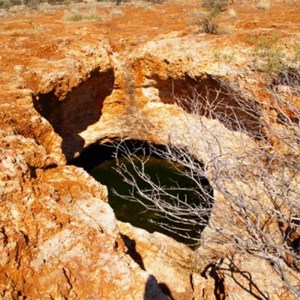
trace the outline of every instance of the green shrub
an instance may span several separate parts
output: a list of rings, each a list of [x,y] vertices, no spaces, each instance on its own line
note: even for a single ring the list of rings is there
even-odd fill
[[[272,35],[256,38],[251,41],[255,48],[255,53],[257,57],[257,62],[255,66],[258,70],[262,71],[271,76],[275,76],[277,74],[284,72],[288,69],[288,63],[287,65],[286,55],[280,41],[280,36],[278,32],[273,32]]]

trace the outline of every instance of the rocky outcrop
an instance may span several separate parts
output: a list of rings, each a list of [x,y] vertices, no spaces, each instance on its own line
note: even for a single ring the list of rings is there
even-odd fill
[[[17,135],[27,138],[39,145],[45,153],[45,160],[40,160],[39,164],[35,167],[45,168],[51,166],[66,164],[66,158],[62,151],[62,140],[53,130],[53,128],[46,119],[42,118],[36,111],[33,106],[32,99],[31,97],[27,97],[9,104],[2,104],[1,106],[0,115],[2,135],[10,136]],[[27,156],[29,158],[33,152],[27,151],[25,147],[21,149]],[[6,146],[10,148],[14,148],[14,145],[7,144]]]
[[[113,211],[107,203],[107,190],[87,174],[84,170],[69,166],[62,166],[42,171],[47,159],[47,154],[44,148],[31,139],[1,131],[0,143],[1,147],[0,177],[1,181],[0,204],[1,225],[0,230],[0,294],[2,299],[131,299],[166,299],[154,278],[144,271],[124,253],[124,243],[120,236]]]

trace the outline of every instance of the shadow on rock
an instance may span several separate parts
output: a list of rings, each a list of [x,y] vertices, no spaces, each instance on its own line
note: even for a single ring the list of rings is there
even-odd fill
[[[72,158],[76,152],[81,152],[84,145],[84,141],[79,134],[89,126],[99,121],[102,114],[103,103],[106,98],[112,93],[114,85],[115,78],[113,70],[111,69],[103,73],[97,68],[90,73],[90,77],[85,81],[68,93],[64,99],[60,99],[53,91],[45,94],[39,94],[33,96],[34,107],[42,116],[48,120],[58,134],[62,137],[63,141],[62,148],[64,153],[68,159]]]
[[[143,299],[146,300],[174,300],[174,299],[171,294],[171,292],[166,284],[162,283],[158,283],[153,275],[149,275],[145,288],[144,296]]]

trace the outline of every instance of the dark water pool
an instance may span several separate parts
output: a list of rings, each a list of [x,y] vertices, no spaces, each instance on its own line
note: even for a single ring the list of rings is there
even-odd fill
[[[118,157],[118,164],[116,159],[106,159],[90,170],[90,174],[98,181],[108,187],[109,193],[109,202],[114,210],[118,220],[131,223],[134,226],[145,229],[150,232],[157,231],[168,235],[181,242],[191,245],[199,238],[204,226],[198,222],[194,224],[181,224],[175,223],[168,219],[159,211],[145,208],[142,204],[137,201],[127,201],[126,196],[132,195],[134,199],[140,199],[145,204],[151,205],[151,203],[139,196],[138,192],[130,185],[124,182],[124,178],[116,170],[119,164],[124,164],[130,173],[134,174],[133,167],[126,157]],[[178,164],[174,167],[172,163],[167,160],[156,157],[147,157],[147,161],[144,166],[146,175],[147,173],[153,182],[162,186],[172,195],[177,196],[180,200],[185,201],[192,205],[197,207],[203,199],[199,199],[199,192],[197,184],[187,177],[182,175],[184,168]],[[140,189],[147,190],[151,195],[151,186],[137,175],[135,178],[136,182]],[[133,161],[136,166],[141,167],[140,161],[141,157],[137,157]],[[161,199],[172,204],[167,195],[160,195]],[[174,232],[163,228],[165,225],[175,227]],[[193,218],[193,216],[182,212],[182,218]],[[207,186],[207,181],[204,182]],[[190,237],[181,236],[186,235]]]

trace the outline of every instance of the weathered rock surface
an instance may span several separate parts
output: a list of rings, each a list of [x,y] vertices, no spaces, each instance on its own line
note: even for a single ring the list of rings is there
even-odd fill
[[[0,176],[0,293],[1,299],[142,299],[167,299],[157,284],[156,280],[138,266],[124,251],[124,244],[119,233],[114,213],[107,203],[107,190],[87,174],[84,170],[71,166],[52,167],[47,170],[42,169],[47,161],[47,154],[44,148],[32,139],[6,131],[1,131],[0,143],[1,147]]]
[[[43,168],[56,165],[62,165],[66,163],[65,156],[62,151],[62,140],[53,130],[53,128],[46,119],[42,118],[36,111],[33,106],[32,99],[31,97],[27,97],[9,104],[2,104],[0,112],[1,128],[2,132],[1,135],[11,136],[12,140],[14,135],[19,135],[25,138],[29,138],[30,139],[42,147],[46,157],[38,163],[35,167]],[[29,157],[35,152],[31,152],[23,148],[23,152],[27,155],[28,159],[33,159]],[[14,148],[14,145],[8,143],[4,146],[8,148]]]
[[[231,255],[227,248],[222,258],[216,259],[216,257],[222,257],[222,245],[213,243],[207,247],[202,247],[198,249],[198,263],[201,267],[201,272],[196,277],[194,273],[192,276],[192,281],[195,288],[194,294],[200,296],[200,299],[211,299],[215,300],[222,299],[240,300],[245,299],[268,299],[272,300],[287,299],[297,299],[291,293],[278,275],[270,265],[264,259],[247,254],[233,251]]]
[[[163,291],[172,299],[200,299],[195,297],[195,296],[191,280],[192,273],[195,266],[195,253],[191,249],[184,245],[177,242],[171,238],[156,232],[151,234],[143,229],[133,227],[133,226],[128,223],[118,222],[118,225],[128,251],[128,253],[142,268],[155,277]]]

